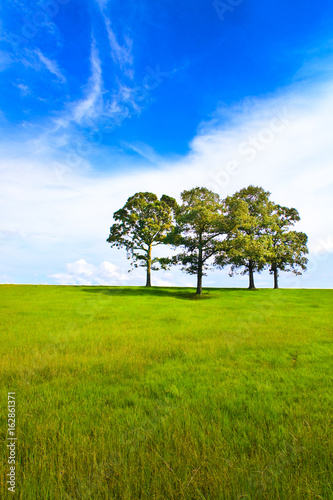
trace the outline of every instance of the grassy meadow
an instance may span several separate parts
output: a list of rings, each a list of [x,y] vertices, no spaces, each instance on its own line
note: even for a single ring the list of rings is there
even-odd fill
[[[207,289],[199,300],[190,289],[173,288],[79,287],[1,285],[0,289],[1,465],[1,498],[36,499],[214,500],[219,499],[333,499],[333,410],[333,342],[333,290],[283,290]],[[17,433],[16,493],[7,492],[7,391],[16,393]]]

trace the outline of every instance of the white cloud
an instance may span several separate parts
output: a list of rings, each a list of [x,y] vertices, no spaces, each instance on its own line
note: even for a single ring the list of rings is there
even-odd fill
[[[12,57],[8,52],[1,50],[0,51],[0,71],[3,71],[7,69],[14,61]]]
[[[318,256],[325,255],[332,253],[333,255],[333,238],[332,234],[330,234],[324,238],[320,239],[315,242],[310,246],[311,252],[314,256]]]
[[[55,75],[61,83],[65,83],[66,79],[59,67],[56,61],[52,60],[48,58],[38,49],[37,48],[36,53],[36,54],[41,62],[49,72]]]
[[[72,102],[68,105],[66,110],[59,115],[55,120],[56,128],[53,132],[63,128],[69,128],[72,124],[76,124],[80,126],[93,126],[104,122],[107,128],[112,128],[118,125],[134,111],[136,113],[140,112],[140,108],[135,99],[135,94],[134,89],[127,85],[116,79],[115,84],[115,88],[108,100],[103,96],[109,93],[104,91],[103,84],[102,65],[94,38],[91,45],[91,53],[90,57],[91,69],[91,73],[86,88],[84,97],[77,101]]]
[[[49,277],[53,278],[57,283],[62,285],[66,284],[79,285],[120,285],[128,282],[128,275],[124,274],[119,271],[117,266],[107,261],[104,262],[98,267],[88,263],[85,259],[79,259],[78,261],[66,264],[66,272],[50,275]]]
[[[102,101],[102,91],[103,85],[101,63],[96,46],[95,41],[92,42],[90,59],[91,65],[91,75],[89,79],[87,93],[85,97],[79,102],[74,104],[72,110],[72,116],[74,121],[81,124],[86,119],[96,118],[101,111]]]
[[[115,281],[121,282],[119,281],[125,282],[129,281],[129,277],[128,274],[121,273],[117,265],[111,263],[107,261],[104,261],[101,265],[100,267],[100,271],[104,278],[110,280]]]
[[[175,281],[160,279],[156,278],[158,279],[155,279],[154,285],[160,287],[170,287],[177,286],[177,282],[176,284]]]
[[[22,95],[26,95],[30,94],[30,90],[28,86],[22,83],[17,83],[19,84],[13,84],[18,88],[19,88],[22,94]]]
[[[107,5],[108,1],[109,0],[96,0],[97,3],[101,11],[103,12],[106,5]]]
[[[112,28],[111,20],[105,13],[108,0],[96,0],[102,15],[105,25],[108,37],[108,39],[111,51],[111,56],[113,60],[123,71],[124,75],[131,79],[134,77],[133,64],[134,58],[133,60],[132,48],[133,42],[128,36],[124,35],[124,45],[120,44],[117,37],[115,32]]]
[[[161,164],[163,160],[161,156],[156,153],[150,146],[144,143],[140,142],[136,141],[138,142],[129,143],[125,142],[122,144],[127,147],[129,149],[135,152],[140,156],[151,163],[156,165]]]
[[[59,117],[54,120],[56,127],[55,131],[61,128],[68,128],[73,122],[82,125],[92,124],[98,118],[103,114],[103,83],[101,63],[97,49],[95,40],[93,39],[91,46],[90,60],[91,68],[91,73],[85,90],[85,94],[82,99],[70,103],[67,110],[61,113]]]
[[[115,33],[112,29],[110,20],[108,17],[104,16],[107,31],[108,35],[108,39],[110,44],[112,59],[113,57],[114,62],[118,63],[121,69],[125,71],[126,76],[133,77],[133,71],[129,69],[133,64],[132,45],[132,41],[129,37],[124,37],[125,45],[120,45],[116,37]]]

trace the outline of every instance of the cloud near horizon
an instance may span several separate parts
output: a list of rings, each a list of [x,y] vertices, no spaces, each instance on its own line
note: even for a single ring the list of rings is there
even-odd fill
[[[85,259],[79,259],[78,261],[66,264],[66,272],[52,275],[49,277],[54,279],[57,284],[64,285],[91,285],[95,284],[102,285],[118,285],[129,281],[129,276],[118,271],[117,266],[107,261],[105,261],[98,267],[88,263]]]

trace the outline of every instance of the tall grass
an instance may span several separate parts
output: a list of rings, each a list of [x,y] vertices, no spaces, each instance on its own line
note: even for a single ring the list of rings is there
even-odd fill
[[[242,499],[333,499],[332,474],[333,452],[332,441],[332,315],[333,290],[278,290],[210,289],[199,300],[190,289],[163,288],[149,289],[135,288],[23,286],[0,286],[1,345],[0,350],[1,402],[1,498],[38,499]],[[17,491],[13,496],[5,485],[7,471],[7,391],[15,391],[17,408]]]

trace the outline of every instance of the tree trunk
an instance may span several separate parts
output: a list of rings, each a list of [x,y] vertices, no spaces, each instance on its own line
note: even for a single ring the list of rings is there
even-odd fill
[[[146,283],[146,287],[151,287],[151,258],[152,248],[150,244],[147,254],[147,270]]]
[[[274,289],[278,289],[279,288],[278,283],[278,270],[276,266],[276,265],[273,266],[274,278]]]
[[[254,278],[253,262],[251,259],[249,262],[249,289],[255,289]]]
[[[202,274],[203,270],[202,251],[202,246],[200,242],[199,247],[198,265],[197,282],[197,287],[196,294],[202,295]]]

